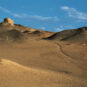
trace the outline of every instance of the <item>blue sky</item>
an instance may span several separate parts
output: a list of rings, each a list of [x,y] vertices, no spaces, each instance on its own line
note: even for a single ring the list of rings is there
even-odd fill
[[[20,24],[33,28],[49,31],[53,31],[55,32],[60,31],[66,29],[72,29],[80,27],[87,26],[87,0],[0,0],[0,21],[2,21],[4,17],[12,18],[15,22],[16,24]]]

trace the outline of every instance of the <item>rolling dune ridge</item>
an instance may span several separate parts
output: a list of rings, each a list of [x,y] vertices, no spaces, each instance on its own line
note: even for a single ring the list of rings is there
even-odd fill
[[[87,40],[87,34],[86,27],[73,30],[68,30],[60,32],[53,32],[43,31],[26,27],[17,24],[7,25],[9,24],[3,25],[1,22],[0,27],[0,87],[87,87]]]

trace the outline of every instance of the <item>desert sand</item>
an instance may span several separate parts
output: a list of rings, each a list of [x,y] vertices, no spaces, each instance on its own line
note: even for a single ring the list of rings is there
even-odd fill
[[[26,27],[16,24],[14,26],[8,25],[3,25],[3,23],[1,23],[0,26],[0,87],[87,87],[87,44],[86,42],[87,34],[86,28],[87,27],[74,30],[68,30],[60,32],[51,32],[43,31]]]

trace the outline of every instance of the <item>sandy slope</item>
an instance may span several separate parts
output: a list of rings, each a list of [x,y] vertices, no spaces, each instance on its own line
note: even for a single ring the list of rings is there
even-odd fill
[[[58,33],[44,31],[32,29],[33,28],[28,28],[21,25],[15,24],[14,26],[8,25],[5,26],[5,25],[0,24],[0,87],[87,87],[87,27],[80,28],[75,30],[67,30],[60,32],[56,32]]]
[[[87,57],[86,51],[87,53],[87,46],[85,46],[81,44],[69,44],[58,41],[40,40],[32,38],[29,38],[29,40],[23,43],[14,43],[12,44],[8,42],[9,43],[2,44],[1,42],[0,47],[0,56],[1,60],[0,65],[0,87],[87,87],[87,83],[86,85],[87,79],[87,67],[86,69],[87,63],[86,65]]]
[[[57,72],[57,73],[55,72],[44,70],[37,69],[23,66],[12,61],[6,60],[7,59],[2,59],[2,63],[0,67],[0,76],[1,74],[0,80],[1,84],[0,84],[1,86],[0,87],[67,87],[65,86],[70,87],[77,87],[77,86],[81,87],[85,87],[83,83],[79,80],[78,79],[62,73]]]

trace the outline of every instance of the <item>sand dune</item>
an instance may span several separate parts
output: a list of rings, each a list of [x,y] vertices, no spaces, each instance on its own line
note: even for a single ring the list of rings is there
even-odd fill
[[[2,59],[1,61],[0,70],[0,76],[1,74],[0,80],[1,84],[0,82],[0,87],[30,87],[28,86],[35,87],[33,86],[38,87],[42,87],[40,86],[45,87],[86,87],[85,82],[84,83],[81,81],[79,81],[83,79],[81,79],[72,77],[72,76],[64,74],[64,73],[57,72],[53,72],[48,70],[35,69],[35,68],[26,67],[12,61],[6,59]]]
[[[49,38],[45,38],[45,39],[54,40],[58,40],[71,42],[76,43],[85,43],[86,42],[87,44],[87,27],[83,27],[81,28],[69,30],[65,30],[61,32],[58,32],[54,34],[53,35],[48,37]]]
[[[72,47],[72,46],[76,46],[76,44],[74,45],[73,44],[69,45],[69,46],[63,43],[59,42],[56,43],[56,42],[45,41],[41,40],[39,41],[31,39],[30,38],[29,42],[23,43],[7,44],[3,44],[0,48],[1,49],[3,49],[0,52],[1,61],[0,66],[0,77],[1,87],[30,87],[28,86],[35,87],[33,86],[38,87],[85,87],[87,86],[86,83],[87,79],[86,75],[87,71],[86,65],[86,59],[81,57],[78,59],[73,56],[74,58],[70,57],[73,55],[66,56],[68,55],[67,52],[68,48]],[[62,44],[64,46],[63,49],[65,52],[65,53],[61,51],[61,50],[57,43]],[[83,53],[79,55],[84,55],[84,52],[81,52]],[[84,50],[86,51],[86,49],[84,46]],[[66,52],[65,49],[65,48],[67,48]],[[80,46],[76,47],[79,48]],[[79,49],[78,51],[80,52]],[[83,64],[84,62],[85,64]]]
[[[50,32],[38,30],[36,29],[28,28],[24,26],[16,24],[10,25],[4,25],[0,24],[0,87],[87,87],[87,42],[86,44],[87,37],[86,32],[87,34],[87,29],[86,27],[77,29],[75,30],[67,30],[60,32]]]

